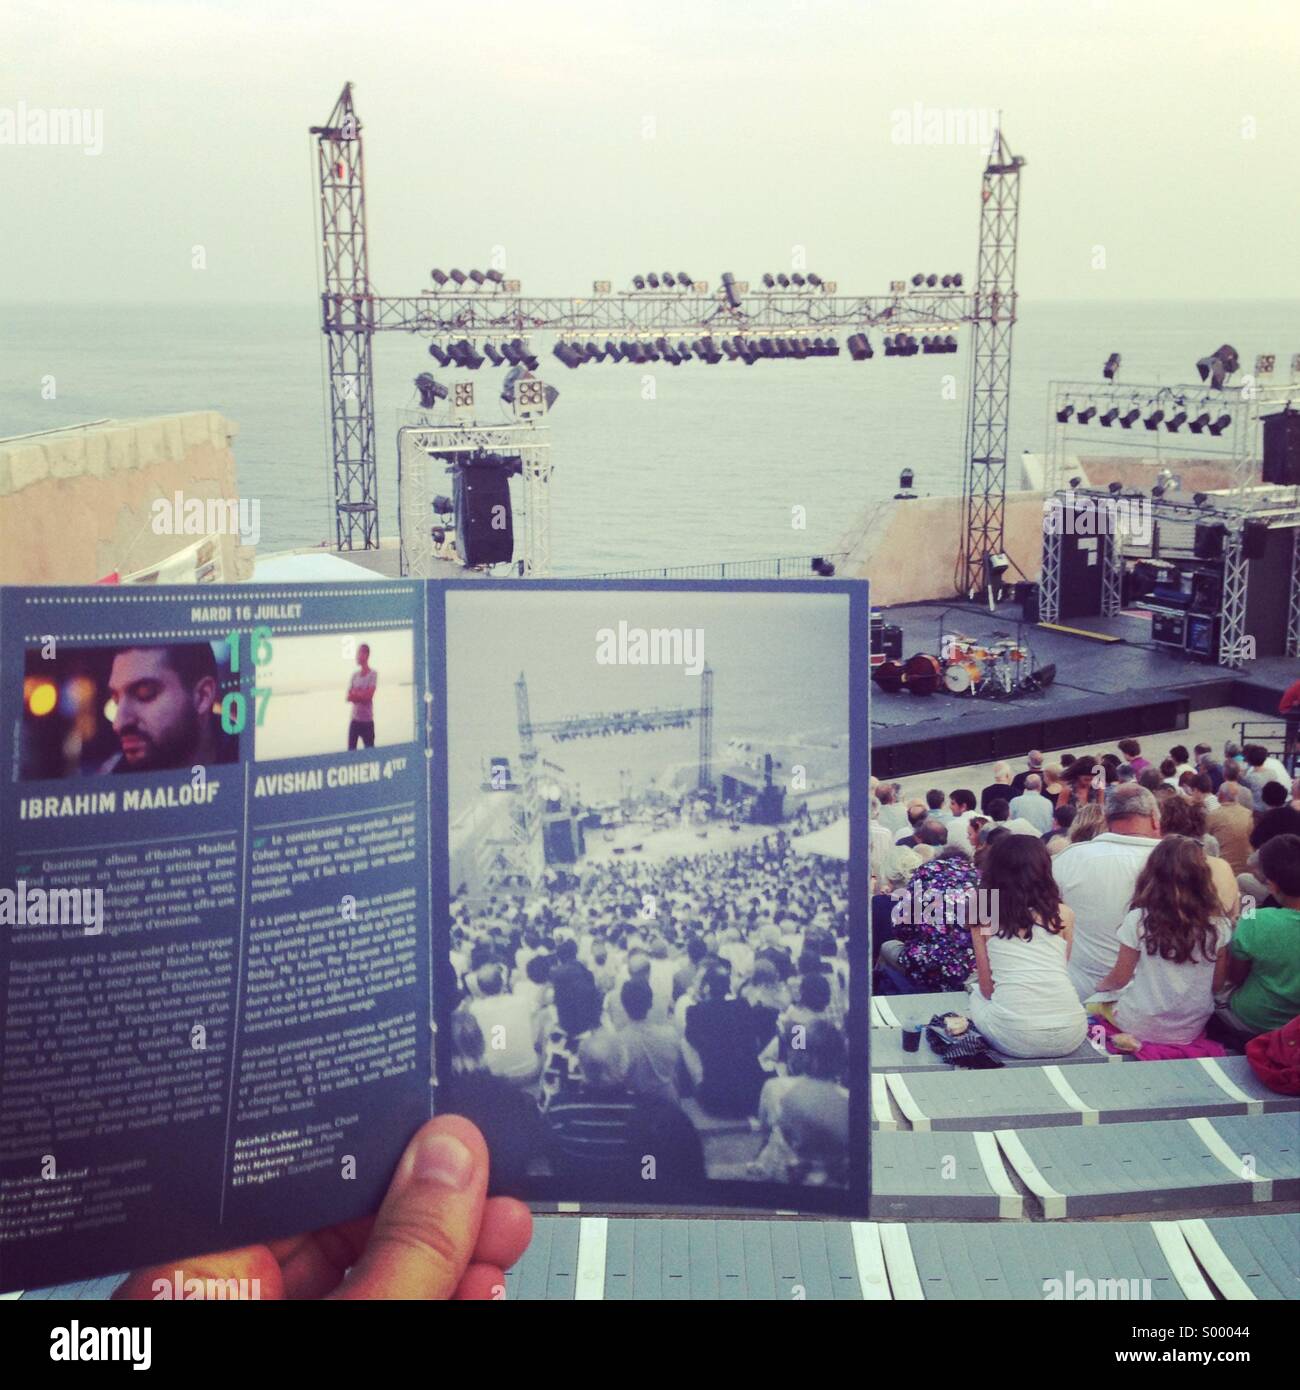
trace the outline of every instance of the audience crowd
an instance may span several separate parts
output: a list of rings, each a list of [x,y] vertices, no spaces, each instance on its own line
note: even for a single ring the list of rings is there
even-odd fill
[[[822,809],[743,847],[660,860],[635,853],[548,874],[542,888],[529,895],[453,901],[450,963],[462,1001],[453,1018],[453,1106],[485,1128],[495,1165],[510,1174],[582,1175],[625,1198],[635,1182],[646,1181],[648,1201],[671,1189],[687,1190],[706,1175],[808,1184],[844,1183],[848,1158],[847,1021],[847,864],[796,850],[797,837],[846,814],[841,806]],[[715,1137],[719,1159],[706,1164],[705,1135]]]
[[[933,789],[908,801],[893,784],[872,784],[872,921],[877,990],[900,992],[970,990],[969,1017],[996,1049],[1020,1057],[1066,1056],[1091,1032],[1109,1049],[1146,1059],[1219,1054],[1300,1015],[1300,785],[1263,746],[1171,747],[1163,758],[1145,758],[1137,740],[1122,740],[1114,753],[1055,756],[1032,751],[1019,771],[1002,761],[985,788]]]

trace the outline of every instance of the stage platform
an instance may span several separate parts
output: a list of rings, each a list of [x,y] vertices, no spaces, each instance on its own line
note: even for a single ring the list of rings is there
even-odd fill
[[[903,660],[918,652],[939,653],[942,633],[956,631],[986,645],[1005,637],[1029,645],[1038,669],[1054,663],[1057,677],[1047,690],[1014,698],[993,699],[940,693],[928,696],[883,693],[873,682],[871,700],[873,774],[892,778],[1024,755],[1029,749],[1079,749],[1113,742],[1118,738],[1183,730],[1193,712],[1234,705],[1274,719],[1282,692],[1300,676],[1300,659],[1262,657],[1236,672],[1189,658],[1150,643],[1150,621],[1140,615],[1079,619],[1055,628],[1021,623],[1019,605],[1005,605],[992,614],[980,605],[935,602],[884,609],[885,621],[901,627]]]

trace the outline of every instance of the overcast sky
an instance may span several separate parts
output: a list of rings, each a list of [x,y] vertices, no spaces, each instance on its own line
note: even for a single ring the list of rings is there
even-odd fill
[[[319,226],[308,125],[325,122],[343,81],[352,79],[365,134],[372,281],[382,293],[417,292],[432,266],[486,267],[500,246],[509,272],[534,293],[583,293],[597,277],[625,284],[634,271],[675,269],[716,284],[723,269],[743,279],[790,267],[792,247],[805,247],[808,267],[856,292],[876,292],[916,270],[974,272],[982,150],[976,143],[923,143],[945,114],[1001,111],[1011,146],[1024,156],[1020,291],[1039,299],[1300,298],[1300,263],[1294,253],[1300,193],[1293,160],[1300,112],[1300,23],[1291,0],[655,0],[654,4],[504,0],[317,0],[289,5],[269,0],[5,0],[0,12],[0,138],[25,111],[73,107],[102,113],[102,150],[0,143],[4,243],[0,300],[300,301],[315,294]]]

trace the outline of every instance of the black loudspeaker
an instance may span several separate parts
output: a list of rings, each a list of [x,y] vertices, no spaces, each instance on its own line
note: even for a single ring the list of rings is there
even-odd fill
[[[1300,485],[1300,411],[1289,408],[1263,419],[1263,451],[1262,478],[1265,483],[1288,485]]]
[[[571,864],[576,862],[579,856],[578,840],[580,833],[575,834],[575,826],[565,812],[543,820],[543,845],[545,862],[549,864]]]
[[[1039,587],[1037,583],[1030,581],[1021,581],[1016,586],[1018,599],[1021,605],[1022,615],[1022,621],[1028,624],[1038,624],[1040,612],[1039,603]]]
[[[508,472],[501,463],[470,461],[457,466],[453,480],[453,493],[457,547],[461,562],[467,566],[487,565],[511,561],[514,549],[513,525]]]
[[[1268,545],[1269,528],[1266,522],[1255,520],[1244,523],[1242,535],[1242,554],[1244,559],[1255,560],[1264,558]]]
[[[1220,522],[1197,522],[1195,526],[1194,554],[1197,559],[1220,559],[1223,555],[1226,526]]]

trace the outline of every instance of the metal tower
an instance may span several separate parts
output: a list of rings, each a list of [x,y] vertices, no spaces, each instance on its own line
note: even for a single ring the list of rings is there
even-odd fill
[[[713,669],[706,663],[701,674],[701,701],[698,720],[699,740],[699,760],[697,786],[700,791],[712,790],[713,704]]]
[[[968,445],[963,486],[963,530],[954,585],[959,593],[970,595],[985,585],[985,557],[1003,552],[1013,328],[1016,316],[1015,276],[1021,170],[1027,161],[1011,153],[999,126],[983,176],[978,265],[973,321],[973,356],[968,417]]]
[[[379,548],[372,356],[373,304],[368,267],[362,139],[349,84],[345,85],[326,126],[310,127],[317,140],[323,259],[322,326],[327,342],[337,548],[345,550]]]

